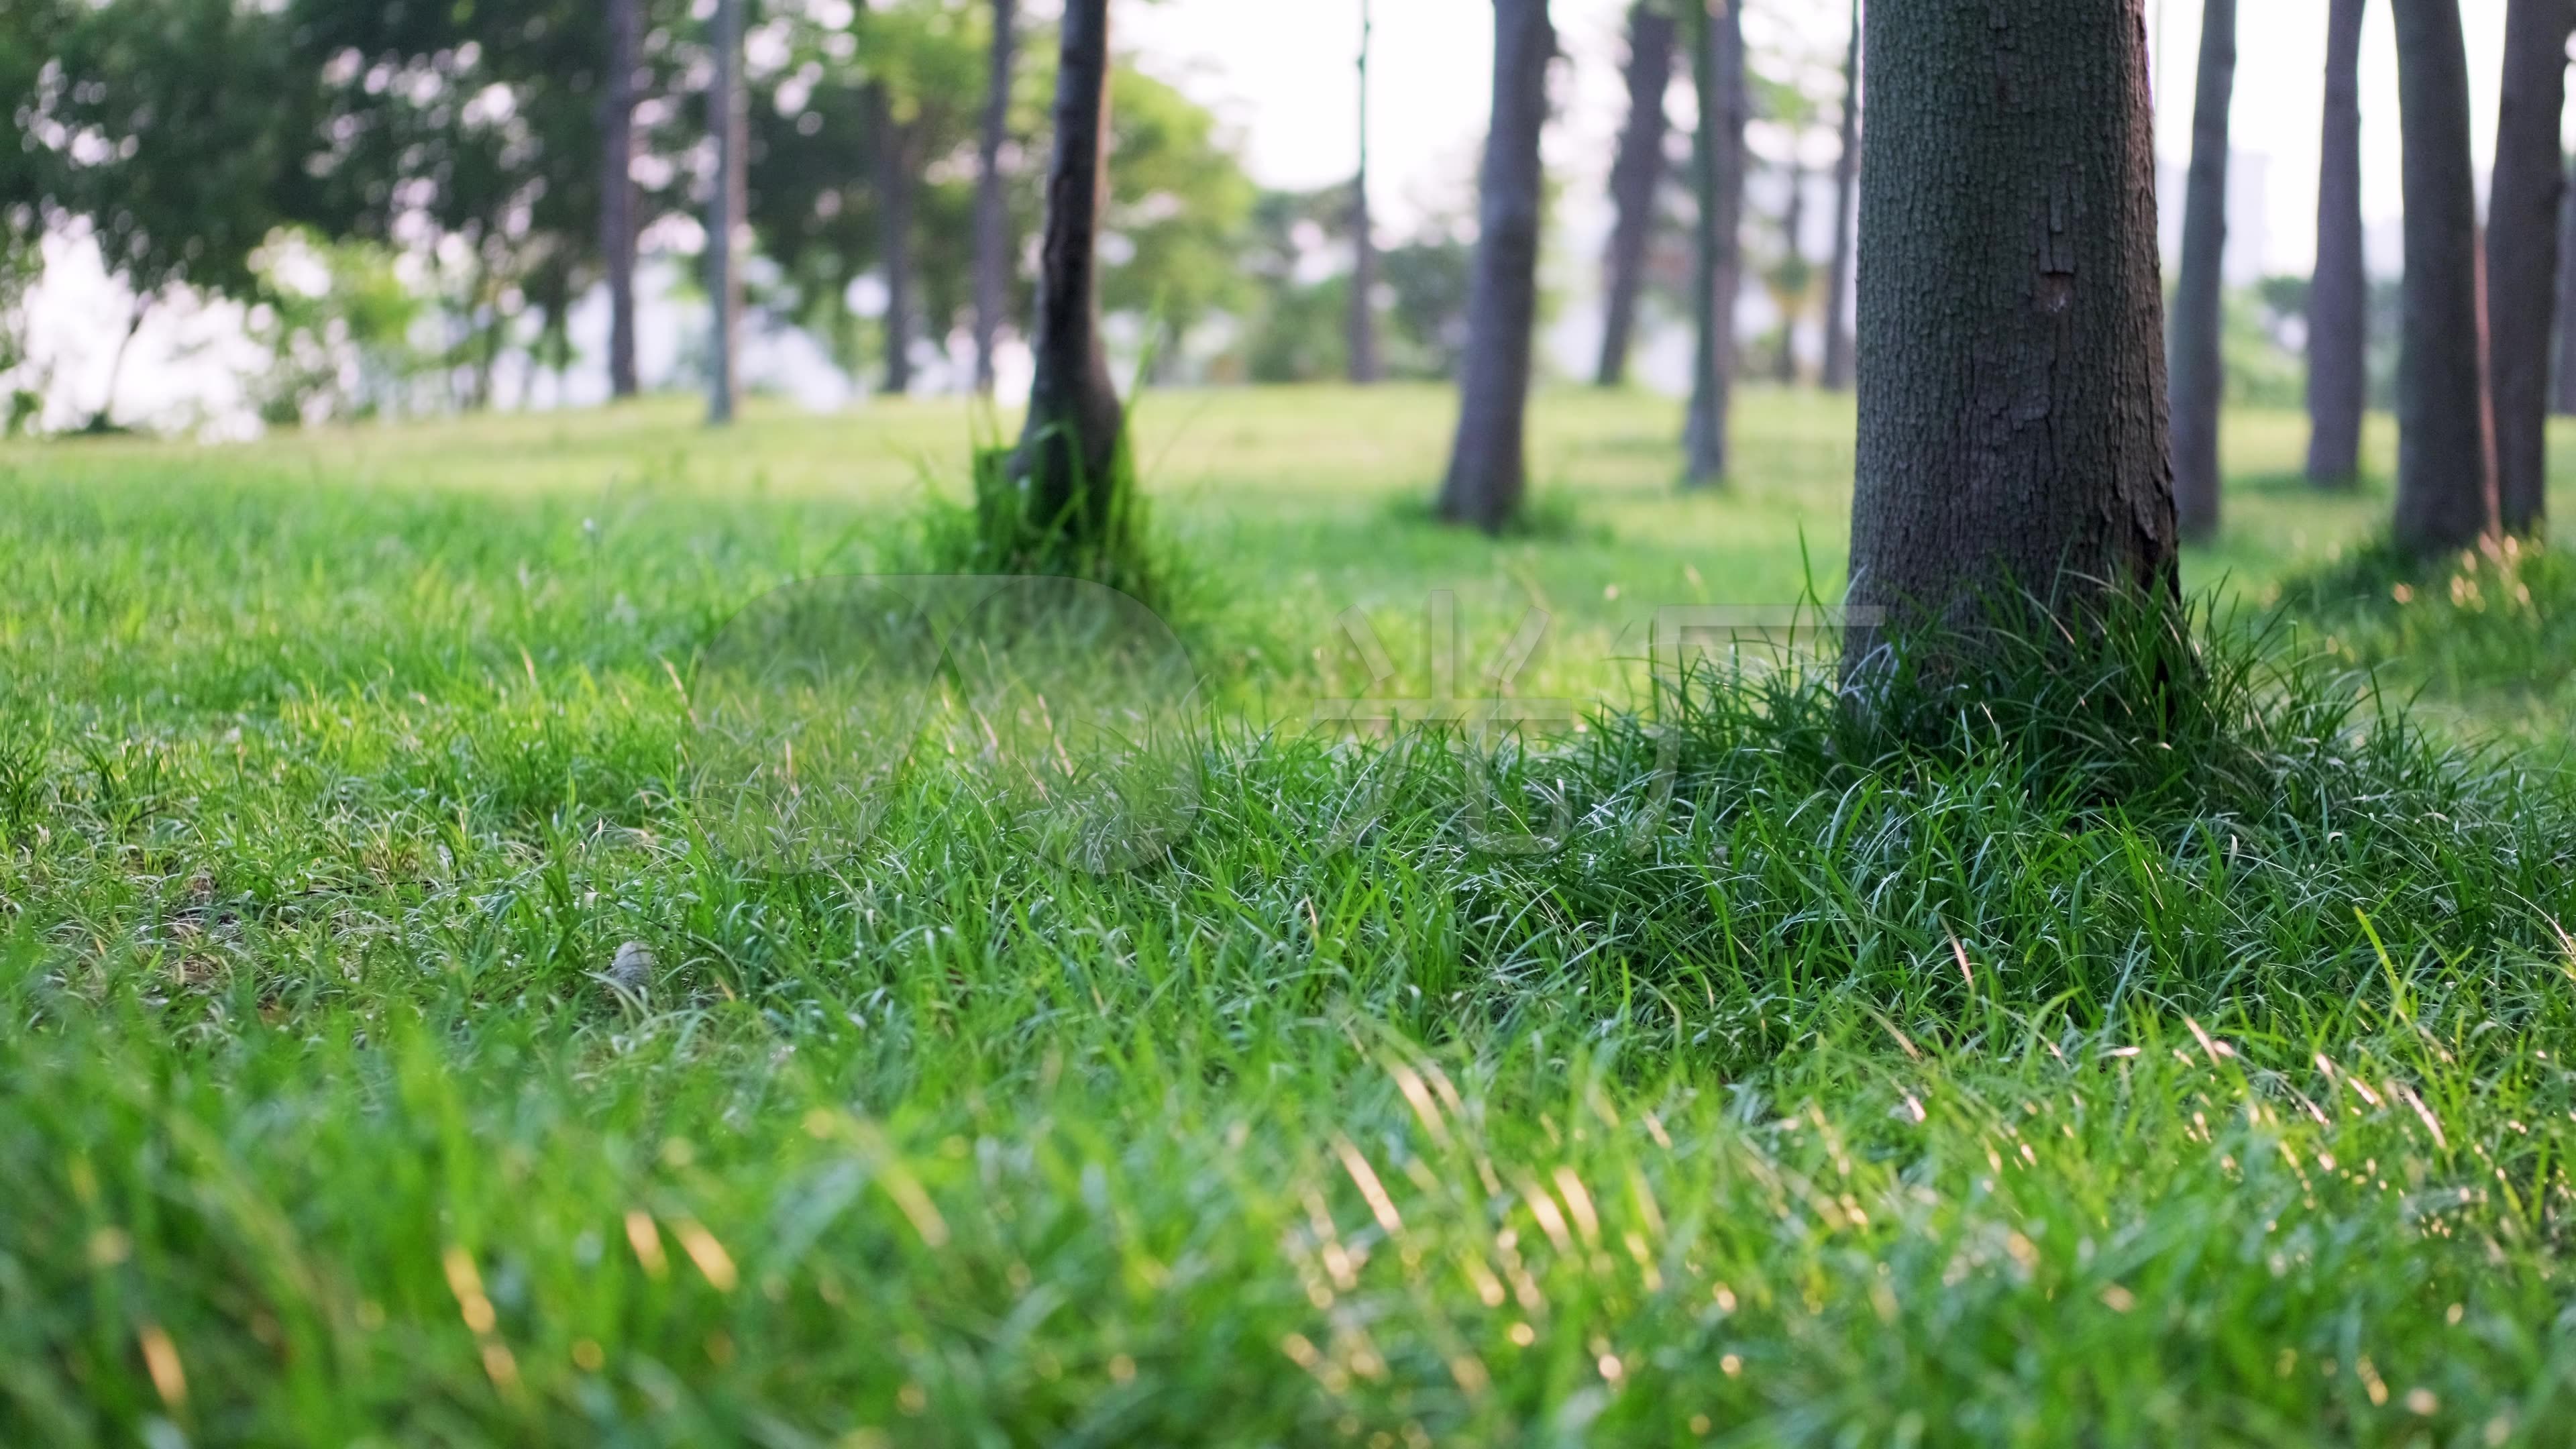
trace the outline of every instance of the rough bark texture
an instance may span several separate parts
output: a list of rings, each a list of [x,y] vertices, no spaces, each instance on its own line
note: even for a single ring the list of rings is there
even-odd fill
[[[1115,525],[1116,462],[1124,416],[1102,348],[1098,314],[1096,248],[1102,205],[1107,194],[1105,142],[1109,131],[1109,0],[1067,0],[1060,26],[1060,55],[1053,115],[1055,141],[1046,183],[1046,222],[1041,254],[1034,352],[1036,368],[1026,425],[1011,472],[1027,492],[1029,519],[1076,540],[1089,540]]]
[[[1627,82],[1629,111],[1609,183],[1617,218],[1605,259],[1605,319],[1596,384],[1611,389],[1625,384],[1648,251],[1652,240],[1665,167],[1665,147],[1670,128],[1666,100],[1671,81],[1677,31],[1677,20],[1659,5],[1643,0],[1630,10]]]
[[[2331,0],[2319,199],[2317,257],[2312,281],[2308,323],[2308,403],[2312,427],[2307,469],[2310,480],[2326,487],[2348,487],[2357,480],[2368,387],[2368,299],[2361,189],[2361,125],[2358,71],[2368,0]]]
[[[1525,419],[1537,306],[1537,268],[1541,228],[1541,137],[1548,111],[1547,72],[1557,46],[1546,0],[1495,0],[1496,34],[1491,125],[1480,180],[1480,230],[1471,285],[1468,346],[1463,360],[1461,413],[1448,472],[1439,501],[1440,517],[1497,532],[1517,515],[1525,490]]]
[[[1788,169],[1788,194],[1782,219],[1784,273],[1793,285],[1783,290],[1784,312],[1779,346],[1774,365],[1774,380],[1783,387],[1794,385],[1798,379],[1796,336],[1799,314],[1809,297],[1804,289],[1808,274],[1802,250],[1807,172],[1793,162]]]
[[[712,310],[709,375],[709,422],[720,426],[733,421],[739,398],[738,357],[741,284],[735,251],[744,206],[748,111],[741,79],[743,51],[743,0],[717,0],[711,31],[715,68],[709,96],[709,124],[716,140],[717,167],[710,190],[706,248],[707,284]]]
[[[641,31],[640,0],[607,0],[608,53],[605,61],[602,112],[600,241],[610,305],[609,370],[613,397],[630,399],[639,392],[635,337],[636,191],[631,177],[636,74],[640,61]]]
[[[2561,209],[2560,272],[2557,289],[2558,309],[2556,374],[2554,388],[2554,410],[2561,415],[2576,416],[2576,163],[2571,163],[2571,174]]]
[[[1837,193],[1836,238],[1829,276],[1822,383],[1829,391],[1847,391],[1852,386],[1854,341],[1848,321],[1855,256],[1859,169],[1861,161],[1863,18],[1859,0],[1853,4],[1851,40],[1845,67],[1845,94],[1841,127],[1841,145],[1835,172]]]
[[[987,96],[979,138],[975,230],[975,311],[976,387],[988,394],[995,384],[995,351],[1008,300],[1011,265],[1009,227],[1004,180],[1001,173],[1001,151],[1006,143],[1015,61],[1017,20],[1015,0],[993,0],[993,26]]]
[[[1740,0],[1716,0],[1724,13],[1713,16],[1694,4],[1693,65],[1701,120],[1694,144],[1694,188],[1698,200],[1694,270],[1695,351],[1693,393],[1685,416],[1685,488],[1712,487],[1725,477],[1730,463],[1731,392],[1736,365],[1735,308],[1741,285],[1740,233],[1745,165],[1745,131],[1749,114]]]
[[[2500,522],[2509,533],[2533,533],[2546,515],[2546,437],[2564,175],[2561,130],[2566,98],[2567,38],[2576,25],[2576,4],[2568,0],[2512,0],[2507,14],[2501,111],[2488,215],[2488,279],[2493,306],[2489,355],[2496,434]]]
[[[2400,438],[2395,537],[2400,549],[2423,554],[2468,546],[2496,526],[2497,494],[2489,463],[2478,292],[2480,257],[2471,147],[2469,82],[2458,0],[2391,0],[2397,29],[2403,148],[2405,260],[2403,337],[2398,386]]]
[[[1377,332],[1375,296],[1378,284],[1378,259],[1375,245],[1369,183],[1370,57],[1373,27],[1369,4],[1363,0],[1361,43],[1357,63],[1359,111],[1359,162],[1355,177],[1352,224],[1354,259],[1347,323],[1347,372],[1351,383],[1373,385],[1384,377]]]
[[[2172,327],[2172,438],[2177,506],[2184,537],[2203,540],[2217,533],[2221,516],[2220,413],[2224,398],[2223,297],[2231,110],[2237,55],[2237,8],[2235,0],[2205,0],[2191,158],[2187,184],[2181,262]]]
[[[2178,532],[2171,481],[2149,65],[2141,0],[1876,0],[1867,11],[1873,111],[1871,160],[1863,175],[1859,289],[1860,409],[1851,593],[1854,605],[1887,609],[1893,625],[1975,625],[1992,589],[2017,585],[2074,612],[2107,590],[2176,596]],[[1854,630],[1847,667],[1869,668],[1885,632]]]
[[[898,397],[909,392],[913,376],[911,352],[915,334],[914,273],[912,249],[916,183],[913,127],[897,119],[889,94],[881,83],[870,87],[879,228],[879,256],[887,297],[883,326],[886,352],[884,385],[887,392]]]

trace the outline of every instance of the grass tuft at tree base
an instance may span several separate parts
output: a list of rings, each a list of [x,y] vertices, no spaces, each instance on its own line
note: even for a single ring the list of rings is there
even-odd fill
[[[1132,437],[1122,431],[1106,480],[1076,478],[1072,501],[1058,514],[1040,517],[1018,447],[979,446],[972,455],[972,506],[963,509],[933,498],[921,521],[927,557],[935,569],[956,573],[1066,577],[1105,585],[1156,609],[1171,603],[1170,568],[1158,557],[1135,471]]]

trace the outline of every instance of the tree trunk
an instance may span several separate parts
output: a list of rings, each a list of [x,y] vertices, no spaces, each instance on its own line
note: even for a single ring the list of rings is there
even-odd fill
[[[114,429],[113,417],[129,352],[153,305],[153,298],[148,295],[138,296],[130,312],[128,324],[112,357],[102,400],[88,425],[89,431],[102,433]]]
[[[1806,174],[1793,158],[1787,169],[1789,191],[1783,214],[1784,276],[1788,283],[1781,291],[1783,316],[1779,350],[1775,362],[1775,381],[1784,388],[1794,386],[1798,379],[1795,330],[1804,303],[1808,300],[1807,287],[1809,277],[1802,251]]]
[[[1850,389],[1853,375],[1853,341],[1848,320],[1857,233],[1855,229],[1861,156],[1863,21],[1860,0],[1854,0],[1851,37],[1845,70],[1845,94],[1841,128],[1841,146],[1835,173],[1837,193],[1836,238],[1828,285],[1823,384],[1830,392]]]
[[[1498,532],[1517,515],[1525,490],[1525,417],[1536,317],[1542,201],[1541,138],[1548,111],[1547,74],[1557,43],[1546,0],[1495,0],[1496,31],[1491,126],[1480,179],[1480,229],[1471,284],[1468,345],[1463,362],[1461,416],[1438,510],[1442,519]]]
[[[2546,514],[2546,437],[2561,207],[2565,181],[2561,128],[2566,99],[2567,40],[2576,23],[2576,7],[2567,0],[2513,0],[2507,13],[2502,102],[2488,216],[2488,296],[2505,301],[2491,311],[2490,361],[2498,463],[2500,522],[2515,535],[2535,532]]]
[[[2561,209],[2560,272],[2557,287],[2557,359],[2553,403],[2555,412],[2563,416],[2576,416],[2576,163],[2571,163],[2571,174]]]
[[[2478,288],[2480,261],[2471,150],[2469,82],[2458,0],[2392,0],[2397,28],[2403,145],[2405,262],[2403,339],[2398,388],[2400,439],[2395,535],[2399,548],[2420,555],[2468,546],[2495,528],[2498,509],[2495,480],[2489,470]]]
[[[1691,5],[1694,71],[1700,118],[1694,149],[1694,181],[1698,204],[1694,273],[1695,350],[1693,390],[1685,422],[1685,488],[1713,487],[1727,475],[1730,459],[1731,392],[1736,364],[1735,309],[1741,285],[1740,227],[1745,167],[1744,137],[1749,114],[1740,0],[1718,0],[1724,14],[1712,18],[1703,5]]]
[[[1354,257],[1347,327],[1348,380],[1357,385],[1372,385],[1383,379],[1383,369],[1378,339],[1375,299],[1379,273],[1370,196],[1370,72],[1373,20],[1368,0],[1362,0],[1361,45],[1357,61],[1359,144],[1359,158],[1354,187],[1352,226]]]
[[[975,317],[976,385],[979,392],[990,394],[995,384],[995,351],[1008,300],[1011,267],[1009,223],[999,156],[1007,140],[1016,48],[1016,0],[993,0],[993,25],[987,95],[979,141],[975,227]]]
[[[2223,299],[2231,108],[2236,66],[2237,6],[2234,0],[2205,0],[2191,158],[2187,187],[2180,274],[2172,323],[2172,434],[2176,497],[2184,538],[2199,540],[2215,536],[2221,520],[2220,415],[2224,396]]]
[[[639,390],[635,339],[636,195],[632,176],[635,76],[640,62],[641,0],[608,0],[608,51],[603,98],[600,217],[602,253],[610,304],[609,368],[612,396],[621,399],[635,397]]]
[[[2346,487],[2357,481],[2368,388],[2368,298],[2361,188],[2361,128],[2358,69],[2368,0],[2331,0],[2319,201],[2317,256],[2310,295],[2308,341],[2308,401],[2312,430],[2307,467],[2310,480],[2324,487]]]
[[[1617,218],[1605,262],[1605,307],[1603,341],[1595,380],[1599,387],[1614,388],[1625,384],[1647,255],[1653,236],[1665,165],[1665,145],[1670,126],[1665,101],[1670,86],[1677,27],[1675,19],[1652,0],[1640,0],[1629,13],[1629,59],[1626,76],[1630,109],[1609,183]]]
[[[743,0],[716,0],[711,36],[714,55],[714,73],[708,100],[708,123],[716,141],[716,173],[710,190],[707,228],[707,286],[712,310],[708,423],[719,426],[732,422],[739,399],[738,355],[741,297],[737,245],[745,188],[747,113],[742,84]]]
[[[1118,524],[1116,490],[1123,412],[1103,351],[1099,325],[1096,254],[1101,209],[1107,194],[1105,144],[1109,129],[1109,0],[1067,0],[1060,26],[1060,55],[1053,115],[1055,141],[1046,182],[1046,219],[1041,254],[1034,350],[1036,370],[1025,428],[1011,472],[1026,495],[1024,518],[1051,536],[1084,543],[1105,539]]]
[[[911,126],[896,119],[892,99],[884,84],[872,84],[870,108],[875,124],[876,187],[879,201],[880,257],[887,297],[883,326],[886,351],[885,390],[898,398],[909,393],[912,380],[911,346],[914,340],[912,242],[915,182]]]
[[[2113,593],[2178,596],[2178,535],[2170,462],[2149,65],[2141,0],[1874,0],[1867,17],[1873,115],[1870,162],[1863,172],[1859,291],[1860,418],[1850,594],[1853,605],[1888,610],[1887,627],[1977,625],[1997,588],[2018,586],[2075,613]],[[1851,634],[1846,669],[1874,671],[1886,629],[1866,626]]]

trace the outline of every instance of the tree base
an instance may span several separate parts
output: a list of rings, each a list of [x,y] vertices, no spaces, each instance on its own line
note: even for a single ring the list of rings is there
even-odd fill
[[[978,448],[973,457],[974,504],[971,513],[933,542],[944,564],[973,572],[1077,578],[1110,587],[1153,606],[1167,581],[1152,556],[1128,438],[1122,433],[1105,480],[1077,479],[1072,495],[1097,504],[1043,514],[1018,446]]]

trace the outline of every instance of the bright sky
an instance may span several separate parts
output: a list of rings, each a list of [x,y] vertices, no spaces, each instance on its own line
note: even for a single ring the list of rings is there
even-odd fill
[[[1121,43],[1144,50],[1150,65],[1220,108],[1243,133],[1256,177],[1274,187],[1313,187],[1348,176],[1356,144],[1355,57],[1362,0],[1164,0],[1122,6]],[[1384,210],[1397,222],[1463,198],[1485,129],[1491,56],[1491,0],[1374,0],[1377,39],[1372,134]],[[2268,264],[2274,271],[2304,271],[2312,260],[2327,0],[2250,0],[2240,6],[2240,68],[2232,121],[2236,147],[2269,157]],[[1597,195],[1626,102],[1619,73],[1628,0],[1554,0],[1555,18],[1570,64],[1558,75],[1560,121],[1549,137],[1550,161],[1567,181]],[[2375,223],[2400,215],[2395,51],[2387,0],[2373,0],[2364,69],[2365,209]],[[2150,32],[2160,51],[2159,137],[2174,163],[2187,159],[2201,5],[2195,0],[2148,0]],[[2489,167],[2496,113],[2505,0],[2461,0],[2473,79],[2479,172]],[[1786,27],[1822,56],[1837,56],[1848,30],[1848,7],[1839,0],[1749,0],[1748,17]]]

